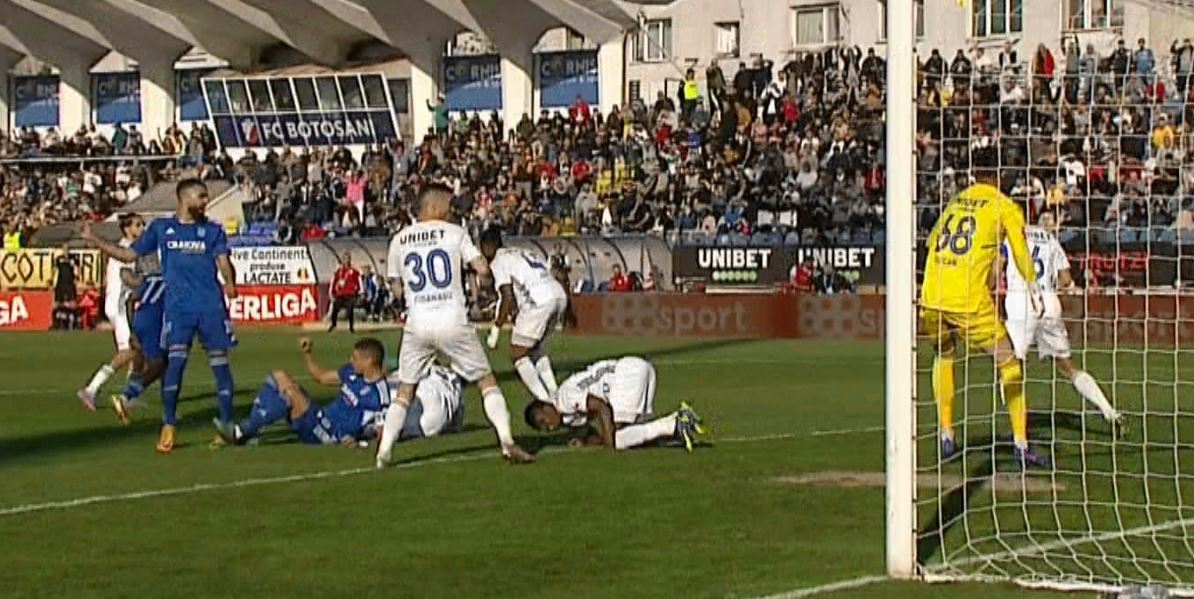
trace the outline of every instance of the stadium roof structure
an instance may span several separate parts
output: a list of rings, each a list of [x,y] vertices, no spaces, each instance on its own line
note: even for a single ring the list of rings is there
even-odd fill
[[[378,43],[396,49],[430,80],[433,88],[447,42],[466,29],[482,34],[493,42],[502,56],[523,71],[532,69],[532,49],[545,31],[565,25],[599,45],[613,42],[636,23],[634,17],[616,0],[39,0],[0,0],[0,66],[5,72],[26,55],[57,67],[66,86],[78,88],[81,96],[87,96],[89,69],[111,50],[138,62],[143,79],[156,80],[166,90],[173,89],[173,63],[195,46],[239,68],[255,68],[266,50],[280,46],[289,47],[318,64],[342,66],[361,43]],[[90,110],[89,98],[62,98],[63,112]],[[434,89],[412,95],[416,104],[433,93]],[[64,114],[64,127],[71,115]]]

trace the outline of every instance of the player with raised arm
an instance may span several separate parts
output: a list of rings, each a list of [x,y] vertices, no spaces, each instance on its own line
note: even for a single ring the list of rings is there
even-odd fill
[[[119,421],[124,424],[129,423],[129,413],[145,389],[159,378],[165,369],[166,353],[162,338],[163,322],[163,299],[165,287],[160,271],[160,264],[156,253],[138,258],[135,270],[123,270],[122,275],[125,285],[134,290],[127,300],[127,312],[133,314],[132,327],[136,350],[140,356],[140,367],[131,374],[120,394],[111,397],[111,405]]]
[[[356,446],[358,441],[365,439],[390,400],[390,386],[384,371],[384,346],[376,338],[365,338],[356,342],[346,364],[335,370],[323,368],[312,355],[313,344],[310,339],[302,338],[298,341],[309,375],[319,384],[340,389],[339,398],[323,407],[316,404],[290,374],[283,370],[273,370],[260,388],[248,416],[239,425],[213,418],[218,434],[227,443],[239,445],[255,439],[266,426],[285,419],[298,438],[306,444]]]
[[[507,405],[476,332],[468,322],[464,286],[464,267],[471,266],[485,285],[491,274],[488,263],[471,241],[463,228],[450,222],[452,190],[444,185],[431,184],[420,193],[418,222],[395,234],[389,247],[387,266],[396,297],[406,297],[407,317],[401,341],[398,374],[399,383],[393,401],[387,411],[376,457],[377,468],[390,464],[392,446],[399,436],[418,383],[428,375],[436,355],[441,352],[450,360],[452,369],[467,381],[477,383],[482,395],[484,412],[497,433],[503,457],[515,463],[531,462],[535,459],[514,442]]]
[[[556,326],[563,318],[567,310],[568,301],[566,292],[545,264],[532,254],[520,249],[504,248],[500,231],[491,227],[482,234],[479,249],[488,262],[493,274],[494,285],[499,294],[499,308],[487,341],[490,349],[496,348],[501,326],[513,318],[514,324],[511,339],[511,356],[516,372],[536,400],[545,402],[558,387],[547,350],[548,341]]]
[[[197,334],[205,348],[216,381],[220,422],[231,422],[233,417],[233,379],[227,353],[236,343],[224,299],[236,297],[235,274],[230,258],[225,234],[222,225],[208,221],[205,212],[209,197],[207,186],[199,179],[184,179],[175,186],[178,204],[176,216],[154,220],[138,240],[127,248],[106,242],[95,236],[85,222],[82,236],[106,254],[126,262],[153,253],[159,254],[164,284],[164,334],[167,350],[167,363],[162,382],[163,422],[156,448],[159,453],[171,453],[174,447],[177,404],[192,341]]]
[[[936,353],[932,369],[932,387],[938,408],[942,459],[948,458],[957,451],[953,423],[955,342],[960,341],[994,356],[1013,432],[1015,460],[1022,467],[1048,467],[1051,462],[1028,445],[1027,408],[1022,367],[1008,340],[1006,330],[998,318],[989,282],[992,269],[1004,240],[1009,244],[1012,264],[1023,274],[1026,296],[1034,312],[1040,314],[1042,304],[1031,257],[1024,236],[1024,217],[1021,208],[999,190],[998,148],[979,148],[972,153],[975,183],[963,190],[946,205],[927,238],[928,252],[920,298],[922,326],[935,343]]]
[[[137,359],[139,354],[132,346],[132,336],[126,302],[132,290],[125,284],[122,275],[123,271],[133,268],[131,264],[109,256],[106,263],[105,280],[105,297],[104,308],[105,314],[112,326],[116,349],[115,355],[97,369],[85,388],[78,390],[77,396],[86,409],[95,411],[95,397],[114,373],[130,365],[136,371],[140,366]],[[120,247],[127,248],[142,235],[146,223],[139,215],[130,213],[119,216],[118,222],[122,237],[118,243]]]
[[[1055,235],[1059,224],[1053,213],[1043,212],[1038,219],[1039,226],[1029,226],[1024,229],[1028,248],[1033,260],[1035,274],[1043,302],[1043,314],[1039,317],[1030,305],[1026,284],[1018,269],[1009,263],[1006,268],[1007,293],[1005,298],[1006,326],[1017,358],[1025,360],[1029,349],[1035,343],[1041,358],[1051,358],[1059,371],[1069,380],[1080,395],[1095,406],[1110,425],[1114,436],[1119,437],[1125,432],[1122,415],[1114,409],[1093,377],[1086,372],[1075,368],[1071,355],[1069,338],[1062,316],[1062,309],[1057,290],[1075,287],[1070,271],[1070,264],[1064,250]],[[1006,255],[1009,245],[1005,242],[1001,252]]]
[[[548,401],[533,401],[525,408],[524,416],[528,425],[540,431],[552,431],[564,426],[575,429],[596,431],[570,443],[601,446],[618,450],[628,449],[667,439],[679,439],[690,453],[693,449],[696,436],[705,432],[701,425],[701,420],[687,403],[682,402],[679,411],[654,420],[653,404],[656,386],[655,368],[644,358],[631,356],[597,362],[567,378]]]

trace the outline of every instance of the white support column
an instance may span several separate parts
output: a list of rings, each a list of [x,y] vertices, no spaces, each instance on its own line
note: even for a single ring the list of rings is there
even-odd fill
[[[440,88],[439,82],[442,60],[432,61],[430,65],[424,65],[417,61],[412,61],[411,66],[410,93],[410,114],[413,139],[409,141],[411,145],[421,144],[423,139],[434,127],[434,117],[427,104],[436,105]]]
[[[60,85],[59,97],[60,115],[60,129],[64,136],[72,135],[82,126],[92,123],[91,83],[90,64],[75,63],[59,65]]]
[[[140,127],[147,142],[153,139],[160,139],[171,125],[176,122],[176,112],[177,104],[174,66],[175,58],[167,52],[154,57],[144,56],[137,56],[140,72],[141,110],[141,123]]]
[[[9,75],[10,64],[7,60],[7,54],[0,48],[0,133],[7,134],[11,134],[12,130],[12,119],[9,101],[10,90]]]
[[[535,80],[533,72],[534,66],[534,57],[531,46],[514,50],[504,48],[501,60],[502,116],[507,131],[516,126],[524,113],[534,117],[534,102]]]
[[[621,36],[600,45],[598,52],[599,88],[600,109],[603,114],[608,114],[614,105],[624,106],[625,74],[625,36]]]
[[[915,365],[916,337],[913,317],[915,282],[915,251],[914,208],[915,188],[913,150],[916,113],[914,109],[914,60],[912,51],[914,41],[913,0],[888,0],[887,82],[888,90],[886,113],[887,180],[886,203],[887,226],[886,247],[886,557],[888,575],[905,579],[916,576],[916,547]]]

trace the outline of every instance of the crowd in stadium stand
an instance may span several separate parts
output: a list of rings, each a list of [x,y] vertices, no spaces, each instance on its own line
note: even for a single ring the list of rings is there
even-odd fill
[[[128,162],[9,165],[0,170],[6,200],[0,216],[24,230],[67,219],[101,216],[121,206],[163,174],[147,171],[197,167],[199,175],[242,183],[253,199],[248,220],[276,222],[278,242],[336,236],[384,236],[409,222],[409,207],[423,184],[444,181],[458,189],[457,208],[475,230],[498,225],[510,234],[545,235],[647,233],[698,243],[870,244],[884,241],[884,60],[873,51],[854,47],[805,54],[781,67],[758,58],[727,75],[714,63],[699,76],[689,69],[676,95],[636,101],[605,114],[579,100],[568,109],[502,124],[497,115],[449,115],[444,102],[414,109],[434,111],[435,131],[414,145],[395,140],[354,157],[348,150],[251,150],[237,162],[218,148],[208,127],[174,128],[151,140],[131,125],[100,136],[92,127],[67,137],[56,132],[17,131],[3,149],[5,156],[180,156],[177,166],[148,168]],[[1187,168],[1194,144],[1187,141],[1189,79],[1194,69],[1194,44],[1181,39],[1160,56],[1142,40],[1133,49],[1122,41],[1108,54],[1080,47],[1075,37],[1057,51],[1041,46],[1030,56],[1019,56],[1010,46],[995,54],[976,49],[947,58],[935,50],[919,57],[918,202],[922,231],[935,220],[938,205],[966,184],[971,148],[999,143],[1006,191],[1025,201],[1031,217],[1052,205],[1066,211],[1068,225],[1127,240],[1174,236],[1194,226],[1194,209],[1183,190],[1194,189],[1194,169]]]

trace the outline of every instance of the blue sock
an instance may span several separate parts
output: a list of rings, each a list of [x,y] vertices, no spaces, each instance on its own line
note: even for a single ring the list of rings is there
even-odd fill
[[[168,355],[167,365],[162,379],[163,423],[167,425],[175,425],[177,407],[183,376],[186,366],[189,353],[188,347],[180,349],[171,349]]]
[[[261,429],[286,417],[289,411],[289,407],[279,392],[272,376],[268,376],[263,384],[254,400],[249,416],[239,424],[241,434],[245,437],[252,437],[257,435]]]
[[[220,422],[232,422],[234,416],[233,405],[234,382],[226,351],[211,351],[209,355],[209,360],[214,376],[217,389]]]
[[[122,394],[126,399],[131,400],[138,398],[144,392],[144,387],[137,374],[133,374],[127,381],[122,391]]]

